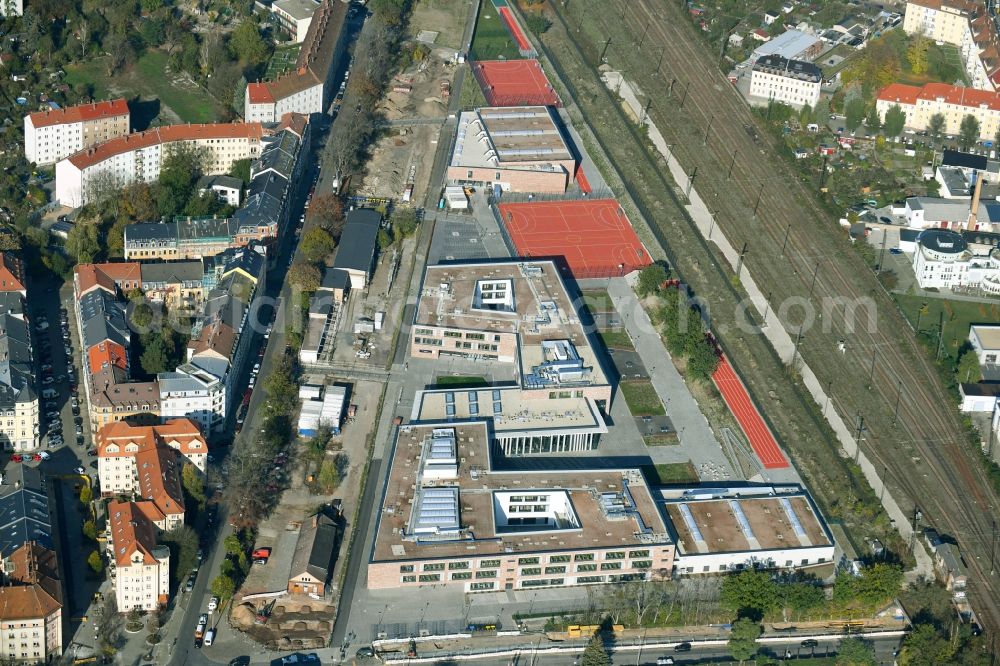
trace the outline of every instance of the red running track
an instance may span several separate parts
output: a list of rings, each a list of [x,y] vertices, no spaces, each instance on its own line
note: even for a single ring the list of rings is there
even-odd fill
[[[589,194],[593,191],[585,175],[582,166],[577,168],[576,181],[582,193]]]
[[[519,26],[509,7],[502,6],[498,8],[500,15],[521,51],[530,51],[531,47],[528,41]]]
[[[731,411],[735,416],[754,451],[763,464],[765,469],[777,469],[789,467],[789,463],[779,448],[777,442],[752,401],[744,385],[730,365],[726,356],[722,355],[718,366],[713,376],[713,380]]]

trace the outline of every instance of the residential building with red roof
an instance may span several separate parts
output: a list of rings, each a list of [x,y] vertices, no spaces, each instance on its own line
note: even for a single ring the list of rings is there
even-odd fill
[[[115,500],[107,505],[107,545],[111,571],[119,612],[126,613],[136,608],[147,611],[155,610],[169,602],[169,548],[158,543],[157,537],[158,527],[156,523],[159,513],[151,502],[123,502]]]
[[[79,151],[129,133],[130,129],[130,113],[125,98],[91,103],[57,109],[48,109],[27,115],[24,119],[25,156],[28,162],[39,164],[51,164]]]
[[[0,658],[28,663],[44,663],[62,654],[62,590],[56,552],[34,541],[30,541],[21,545],[2,561],[0,592]]]
[[[986,4],[964,0],[911,0],[907,3],[903,27],[907,34],[922,34],[936,42],[949,44],[958,47],[964,68],[969,77],[972,88],[994,91],[1000,86],[1000,37],[994,24],[986,9]]]
[[[261,139],[269,132],[258,122],[243,123],[189,124],[159,127],[142,132],[124,135],[89,147],[60,160],[56,165],[56,199],[63,205],[76,208],[87,203],[99,192],[109,188],[118,188],[133,182],[154,182],[158,179],[162,162],[174,145],[186,145],[204,150],[206,157],[204,167],[206,175],[227,174],[236,160],[257,158],[261,150]]]
[[[312,16],[294,68],[272,80],[249,83],[245,93],[244,119],[249,122],[278,122],[285,113],[293,112],[302,114],[323,113],[332,99],[332,77],[344,52],[345,34],[343,27],[349,7],[347,3],[331,0],[323,0]]]
[[[26,298],[26,286],[24,268],[24,264],[20,258],[9,252],[0,252],[0,292],[17,292]]]
[[[963,117],[972,114],[979,122],[981,139],[992,139],[1000,126],[1000,93],[939,83],[928,83],[921,87],[895,83],[884,88],[879,92],[876,102],[876,108],[883,121],[887,111],[897,105],[906,114],[905,127],[919,131],[927,129],[932,115],[941,114],[945,117],[944,133],[958,135]]]

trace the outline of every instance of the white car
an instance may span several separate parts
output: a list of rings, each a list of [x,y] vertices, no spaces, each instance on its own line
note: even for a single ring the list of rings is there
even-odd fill
[[[210,600],[207,607],[210,612],[215,611],[218,607],[219,601],[218,597],[213,596]]]
[[[42,451],[38,453],[42,460],[47,460],[51,458],[51,454],[50,454],[46,451]]]

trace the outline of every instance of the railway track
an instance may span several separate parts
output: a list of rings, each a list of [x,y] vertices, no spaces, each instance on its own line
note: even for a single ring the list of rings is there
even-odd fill
[[[990,571],[993,510],[1000,505],[973,450],[963,442],[959,418],[925,353],[919,347],[907,324],[858,255],[847,246],[839,229],[821,209],[797,175],[774,157],[774,142],[720,72],[679,6],[651,0],[617,0],[606,11],[622,11],[620,28],[607,27],[614,47],[607,50],[608,61],[654,100],[648,113],[673,144],[675,154],[690,174],[697,167],[696,187],[716,216],[718,225],[735,247],[748,246],[744,265],[758,283],[770,286],[772,307],[793,296],[817,306],[822,296],[843,299],[822,313],[821,328],[807,332],[799,352],[821,380],[832,381],[832,402],[849,424],[856,415],[864,416],[863,451],[890,472],[888,485],[902,505],[918,506],[938,529],[958,539],[973,579],[969,596],[985,627],[1000,630],[1000,591]],[[870,298],[877,306],[872,328],[849,326],[847,304]],[[568,34],[575,34],[570,26],[585,26],[578,2],[558,11]],[[799,324],[786,311],[782,322],[794,334]],[[840,339],[848,344],[844,355],[835,352]],[[586,39],[587,30],[577,31],[574,40]],[[660,61],[658,74],[650,63]],[[635,47],[642,34],[643,50]],[[898,394],[898,418],[893,417]]]

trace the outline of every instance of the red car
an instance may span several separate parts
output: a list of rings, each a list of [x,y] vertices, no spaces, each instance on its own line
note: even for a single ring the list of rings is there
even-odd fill
[[[254,550],[252,554],[252,559],[265,559],[270,557],[273,548],[267,547],[262,547]]]
[[[14,462],[19,463],[23,462],[24,459],[22,455],[18,454],[14,454],[11,459]]]

